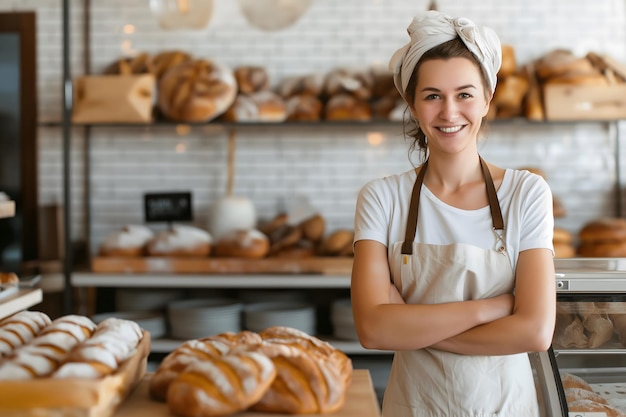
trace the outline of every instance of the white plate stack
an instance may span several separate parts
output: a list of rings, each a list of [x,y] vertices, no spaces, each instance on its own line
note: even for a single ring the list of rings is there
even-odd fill
[[[316,334],[316,313],[315,308],[312,304],[300,302],[284,301],[272,301],[270,302],[260,302],[247,304],[244,308],[244,324],[245,328],[252,331],[259,332],[269,327],[276,326],[284,326],[298,329],[310,335]]]
[[[124,288],[115,290],[115,302],[116,310],[125,312],[138,311],[146,311],[165,310],[168,304],[175,301],[184,299],[185,295],[184,290],[180,289],[158,288]]]
[[[167,332],[167,328],[165,314],[161,312],[145,312],[134,311],[130,312],[120,312],[98,313],[90,318],[97,324],[108,318],[112,317],[136,322],[142,329],[150,333],[151,340],[164,337]]]
[[[173,302],[168,305],[168,316],[171,332],[171,337],[184,340],[201,338],[225,332],[239,332],[241,329],[241,315],[243,304],[237,300],[228,298],[216,298],[212,299],[193,299]]]
[[[331,321],[333,328],[333,336],[339,339],[350,340],[358,340],[355,328],[351,304],[351,300],[348,298],[343,299],[337,299],[332,302],[331,307]]]

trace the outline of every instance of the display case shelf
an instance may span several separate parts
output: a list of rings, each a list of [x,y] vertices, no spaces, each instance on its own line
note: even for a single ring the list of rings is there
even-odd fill
[[[15,293],[7,297],[0,300],[0,320],[40,303],[43,299],[43,293],[41,289],[38,288],[34,289],[31,288],[27,289],[20,289]]]

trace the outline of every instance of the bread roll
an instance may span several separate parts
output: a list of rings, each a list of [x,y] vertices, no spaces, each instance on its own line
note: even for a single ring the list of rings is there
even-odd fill
[[[121,230],[113,232],[106,236],[100,247],[99,252],[100,256],[123,257],[138,257],[145,255],[145,247],[148,241],[154,237],[152,230],[145,226],[141,225],[126,225]]]
[[[16,273],[10,272],[0,272],[0,284],[19,284],[19,278]]]
[[[270,248],[270,242],[268,236],[256,229],[249,229],[245,230],[235,230],[224,235],[215,242],[214,252],[217,257],[230,257],[254,259],[259,259],[268,255]]]
[[[249,122],[282,122],[286,120],[288,115],[286,103],[282,97],[272,91],[266,90],[248,94],[239,94],[233,103],[223,115],[221,119],[226,121]]]
[[[352,246],[354,237],[354,233],[352,230],[340,229],[333,232],[323,239],[318,249],[319,254],[325,256],[337,256],[344,251],[347,246]]]
[[[300,225],[302,229],[303,238],[311,241],[315,243],[319,242],[324,236],[326,223],[324,218],[321,214],[316,214],[304,220]]]
[[[269,76],[265,68],[260,66],[251,66],[248,65],[244,66],[240,66],[234,69],[234,74],[237,84],[239,93],[248,94],[256,93],[256,92],[268,90],[270,87],[270,81]]]
[[[338,94],[329,98],[324,109],[324,119],[332,121],[368,121],[372,119],[373,115],[370,104],[366,101],[357,98],[348,94]]]
[[[213,240],[210,234],[206,231],[197,227],[180,225],[174,225],[172,228],[161,232],[148,242],[146,252],[149,256],[195,257],[205,257],[210,254],[212,247]]]
[[[191,62],[180,64],[168,70],[158,83],[158,106],[162,113],[169,119],[182,122],[207,122],[223,114],[234,102],[237,92],[237,84],[232,71],[226,66],[215,61],[205,60],[196,60]]]
[[[611,241],[622,241],[626,240],[626,219],[618,218],[602,218],[587,222],[579,232],[579,239],[584,242]]]
[[[277,88],[277,91],[282,97],[287,98],[297,95],[306,95],[316,97],[322,96],[325,80],[325,74],[321,73],[314,73],[316,74],[311,74],[299,76],[291,76],[283,79]]]
[[[583,257],[588,257],[592,258],[599,257],[626,257],[626,241],[622,242],[617,241],[611,242],[582,242],[577,249],[577,254]]]
[[[4,357],[9,355],[17,348],[32,341],[45,327],[52,322],[48,315],[42,312],[32,311],[22,311],[0,321],[0,360]]]
[[[286,99],[287,120],[292,121],[318,121],[322,119],[323,115],[323,102],[316,96],[308,94],[299,94],[297,95],[293,95]]]
[[[167,403],[171,412],[181,417],[214,416],[222,416],[242,411],[254,404],[262,397],[276,376],[276,369],[274,363],[266,356],[258,352],[242,351],[234,350],[223,356],[212,356],[204,360],[191,363],[172,381],[167,392]]]
[[[327,73],[324,85],[324,96],[330,98],[340,95],[348,94],[360,101],[367,101],[372,97],[374,84],[374,77],[369,71],[358,69],[338,68]]]

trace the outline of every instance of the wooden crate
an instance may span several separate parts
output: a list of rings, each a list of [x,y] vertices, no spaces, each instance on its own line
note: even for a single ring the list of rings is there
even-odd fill
[[[0,381],[0,416],[5,417],[111,417],[139,382],[146,375],[147,357],[150,351],[150,334],[145,331],[143,337],[134,355],[121,365],[116,373],[100,379],[60,379],[44,378],[20,381]]]
[[[615,120],[626,119],[626,66],[608,56],[590,53],[586,56],[596,67],[606,75],[608,84],[600,85],[552,84],[548,83],[543,85],[543,97],[546,119],[553,121],[588,120]]]

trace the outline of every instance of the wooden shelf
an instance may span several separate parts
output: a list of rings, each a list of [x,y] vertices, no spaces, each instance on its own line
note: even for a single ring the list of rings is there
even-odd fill
[[[18,312],[29,308],[43,301],[43,294],[42,290],[38,288],[34,289],[30,288],[31,289],[21,289],[14,294],[0,300],[0,319],[2,319]]]
[[[305,275],[241,274],[160,274],[148,273],[144,274],[122,273],[105,273],[77,272],[72,274],[71,284],[76,287],[101,287],[134,288],[230,288],[234,289],[253,288],[349,288],[350,284],[350,275]]]
[[[15,214],[15,202],[13,201],[0,201],[0,218],[6,218],[13,217]]]

